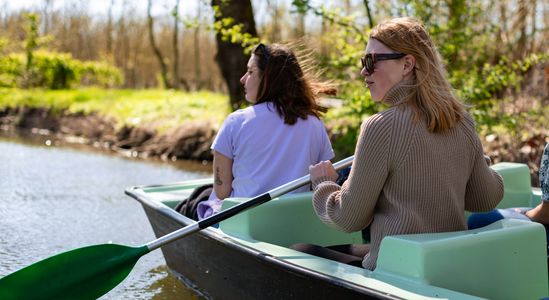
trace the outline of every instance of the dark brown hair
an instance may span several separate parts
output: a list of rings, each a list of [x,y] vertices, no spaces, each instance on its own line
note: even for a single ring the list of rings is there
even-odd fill
[[[319,93],[334,95],[336,94],[335,88],[329,83],[318,80],[318,74],[311,74],[312,68],[307,65],[307,61],[300,63],[297,57],[289,47],[278,44],[274,44],[267,46],[260,44],[253,50],[258,68],[261,73],[261,79],[259,84],[256,104],[268,102],[272,102],[276,109],[279,115],[283,117],[286,124],[292,125],[296,123],[298,118],[306,119],[310,114],[318,118],[322,113],[326,112],[327,109],[317,104],[317,97]]]

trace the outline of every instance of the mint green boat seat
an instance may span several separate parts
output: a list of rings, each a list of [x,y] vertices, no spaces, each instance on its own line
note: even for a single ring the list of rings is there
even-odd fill
[[[548,285],[546,243],[545,229],[541,224],[518,220],[501,220],[488,226],[474,230],[445,233],[405,235],[387,237],[382,241],[375,273],[401,277],[405,280],[411,280],[489,299],[540,299],[549,296]]]
[[[156,200],[161,202],[171,208],[174,208],[178,203],[187,198],[191,195],[194,189],[202,185],[214,183],[212,178],[203,179],[191,180],[180,183],[167,184],[163,185],[155,186],[150,186],[143,189],[148,195]]]
[[[529,169],[526,164],[504,162],[493,165],[491,168],[499,173],[504,178],[504,197],[497,207],[498,208],[521,207],[531,207],[537,205],[537,203],[533,203],[532,199],[533,193],[530,176]]]
[[[226,233],[248,239],[262,241],[286,247],[296,243],[309,243],[324,246],[341,244],[362,243],[362,237],[361,232],[347,233],[334,229],[321,222],[314,212],[311,201],[312,193],[289,194],[272,200],[259,206],[243,212],[220,223],[220,229]],[[248,199],[230,198],[223,201],[222,210],[226,209]]]

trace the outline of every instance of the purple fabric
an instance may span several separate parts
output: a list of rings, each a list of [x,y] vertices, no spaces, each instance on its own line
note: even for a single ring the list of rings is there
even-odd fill
[[[222,201],[218,199],[211,199],[209,200],[200,202],[197,207],[197,213],[199,220],[209,217],[218,212],[221,210]]]

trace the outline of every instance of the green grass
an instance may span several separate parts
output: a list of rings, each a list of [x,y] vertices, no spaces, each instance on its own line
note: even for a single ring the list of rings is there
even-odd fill
[[[26,90],[1,88],[0,93],[0,109],[20,106],[49,108],[55,111],[67,110],[72,113],[82,112],[87,114],[95,112],[103,116],[113,118],[119,126],[125,125],[140,126],[152,126],[162,131],[169,128],[173,128],[190,121],[208,121],[218,127],[230,111],[228,97],[222,94],[203,91],[197,92],[184,92],[169,90],[110,90],[95,88],[90,88],[70,90],[46,90],[38,89]]]

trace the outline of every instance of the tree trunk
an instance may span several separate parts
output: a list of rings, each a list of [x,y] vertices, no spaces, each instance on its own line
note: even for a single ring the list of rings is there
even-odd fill
[[[44,27],[43,36],[44,36],[48,35],[50,28],[50,13],[52,4],[52,0],[45,0],[43,14]]]
[[[531,0],[531,5],[530,3],[531,9],[531,23],[530,36],[531,34],[529,49],[529,53],[533,53],[537,52],[536,45],[536,33],[537,35],[536,19],[537,9],[536,11],[537,1],[535,0]]]
[[[149,39],[150,43],[155,55],[156,56],[161,68],[161,75],[165,88],[171,88],[170,84],[167,77],[167,66],[165,62],[161,52],[156,44],[154,36],[154,21],[152,17],[151,12],[152,0],[148,0],[148,5],[147,12],[149,32]]]
[[[174,8],[174,14],[173,12],[174,21],[173,44],[174,57],[173,68],[173,87],[176,89],[180,88],[179,87],[179,72],[178,68],[179,62],[179,51],[178,42],[179,26],[178,28],[179,22],[179,6],[180,0],[176,0],[176,4]]]
[[[272,12],[271,13],[271,24],[270,41],[273,42],[279,42],[281,39],[281,34],[282,30],[280,22],[281,16],[282,14],[281,9],[277,0],[267,0],[268,11]]]
[[[519,32],[519,37],[515,43],[516,47],[514,53],[514,59],[517,60],[521,59],[525,56],[527,49],[526,41],[527,39],[527,19],[529,7],[528,6],[528,2],[525,0],[518,0],[518,8],[514,25],[513,27]]]
[[[228,88],[230,99],[230,103],[233,110],[239,108],[244,102],[244,90],[240,82],[241,76],[246,72],[249,55],[245,55],[241,45],[222,40],[222,34],[216,31],[216,37],[218,52],[216,56],[216,60],[220,68]],[[248,33],[254,37],[258,36],[257,35],[251,2],[250,0],[234,0],[230,1],[216,0],[212,0],[212,6],[218,6],[220,11],[221,15],[216,14],[215,21],[219,21],[225,18],[230,17],[234,19],[236,24],[243,24],[242,33]]]
[[[119,20],[118,20],[117,24],[116,43],[112,45],[116,48],[114,48],[114,59],[116,66],[122,69],[124,76],[128,74],[128,64],[126,52],[129,46],[129,33],[127,29],[128,27],[126,16],[128,13],[128,4],[127,0],[122,1],[122,8]],[[124,87],[129,87],[129,81],[126,80],[124,83]]]
[[[106,32],[106,52],[110,59],[113,52],[113,39],[112,35],[113,25],[113,17],[112,12],[114,4],[114,0],[111,0],[108,12],[108,18]]]
[[[197,5],[197,25],[194,31],[194,49],[195,71],[195,90],[200,90],[202,87],[201,70],[201,66],[200,43],[200,36],[201,14],[201,10],[202,10],[200,5]]]
[[[305,35],[306,28],[305,27],[305,22],[306,12],[297,12],[297,22],[296,27],[294,31],[295,37],[297,39],[304,37]]]
[[[368,17],[369,27],[372,28],[374,27],[374,21],[371,14],[371,10],[369,5],[369,1],[367,0],[363,0],[363,1],[366,11]]]

